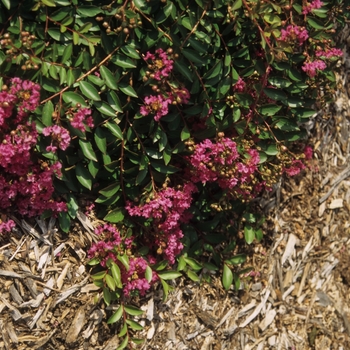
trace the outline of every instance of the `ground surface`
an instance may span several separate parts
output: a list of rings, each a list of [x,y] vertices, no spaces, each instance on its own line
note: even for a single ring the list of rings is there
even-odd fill
[[[204,350],[235,349],[304,349],[350,349],[350,215],[350,112],[348,75],[350,71],[349,43],[345,43],[350,30],[346,28],[343,34],[344,50],[343,71],[339,78],[339,86],[336,102],[328,111],[320,112],[309,125],[311,142],[316,145],[313,168],[303,176],[279,183],[275,193],[260,202],[269,216],[269,228],[263,241],[250,247],[241,247],[250,253],[246,266],[252,266],[257,275],[243,278],[242,290],[225,292],[215,277],[213,285],[200,286],[184,280],[178,281],[174,291],[163,304],[161,289],[157,288],[137,302],[146,312],[139,322],[145,325],[145,330],[138,335],[146,339],[142,349],[200,349]],[[86,267],[86,251],[93,237],[91,224],[81,216],[80,222],[68,236],[58,233],[54,222],[39,222],[33,227],[21,223],[22,229],[6,243],[0,243],[0,349],[76,349],[113,350],[119,345],[116,330],[105,323],[111,311],[94,302],[95,290]]]

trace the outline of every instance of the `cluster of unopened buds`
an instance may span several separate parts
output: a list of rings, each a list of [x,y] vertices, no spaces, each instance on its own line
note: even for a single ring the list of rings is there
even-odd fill
[[[169,84],[168,80],[173,69],[174,61],[168,56],[172,53],[172,49],[168,49],[166,53],[163,49],[157,49],[154,54],[150,52],[146,53],[143,58],[148,64],[148,69],[145,74],[144,81],[153,80],[152,90],[157,94],[144,97],[144,104],[140,108],[141,115],[146,116],[150,114],[154,114],[154,119],[158,121],[169,113],[169,105],[187,104],[190,98],[190,94],[186,87],[174,87],[173,84]]]

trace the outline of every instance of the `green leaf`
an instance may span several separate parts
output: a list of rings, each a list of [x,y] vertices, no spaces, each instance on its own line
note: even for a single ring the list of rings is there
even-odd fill
[[[111,106],[104,102],[99,101],[95,101],[94,104],[94,105],[98,111],[106,116],[111,117],[115,117],[117,113],[116,112]]]
[[[174,62],[174,69],[178,71],[180,74],[191,82],[193,82],[192,73],[191,71],[186,64],[179,59]]]
[[[61,63],[66,64],[70,61],[72,56],[73,50],[73,44],[71,43],[64,48],[62,56]]]
[[[243,263],[245,262],[247,257],[246,254],[238,254],[233,257],[229,259],[225,260],[226,263],[234,265],[238,265]]]
[[[81,5],[79,4],[80,5],[76,7],[78,14],[84,17],[94,17],[102,12],[101,8],[96,6],[85,5]]]
[[[110,269],[114,280],[116,284],[116,287],[121,289],[122,288],[121,273],[119,266],[113,261],[112,261]]]
[[[132,59],[123,55],[117,55],[119,54],[112,56],[111,61],[112,62],[117,65],[123,68],[129,69],[131,68],[135,68],[137,67]]]
[[[200,282],[200,279],[196,273],[189,269],[189,270],[186,271],[186,275],[193,281],[196,282]]]
[[[115,209],[109,212],[104,218],[104,220],[105,220],[112,223],[116,223],[121,221],[124,219],[124,215],[122,209],[120,208],[115,208]]]
[[[248,244],[250,244],[254,241],[255,237],[255,232],[252,226],[248,225],[247,224],[244,228],[244,233],[245,239]]]
[[[122,305],[120,305],[116,312],[113,313],[111,317],[107,320],[107,324],[112,324],[118,322],[121,318],[123,314],[123,309]]]
[[[229,290],[231,285],[233,281],[233,274],[230,268],[224,263],[223,268],[222,281],[223,287],[226,289],[224,290]]]
[[[198,271],[202,269],[202,265],[198,263],[195,259],[187,257],[185,257],[183,258],[188,265],[195,271]]]
[[[163,288],[164,293],[163,296],[163,301],[165,301],[168,295],[170,288],[170,286],[162,279],[160,280]]]
[[[243,5],[242,0],[236,0],[233,4],[231,8],[232,12],[233,11],[240,9],[242,6]]]
[[[123,134],[119,126],[114,122],[113,122],[110,121],[104,124],[103,125],[109,129],[113,135],[117,137],[119,140],[123,140]]]
[[[269,77],[268,80],[270,84],[279,88],[286,88],[288,87],[293,83],[288,80],[288,79],[280,77],[274,76],[276,77]]]
[[[91,84],[85,81],[80,81],[79,86],[80,89],[84,96],[93,100],[94,101],[100,101],[101,99],[99,94],[96,88]]]
[[[136,177],[135,181],[135,185],[140,185],[144,179],[145,179],[147,174],[148,174],[148,170],[149,169],[145,168],[141,170],[140,170]]]
[[[113,109],[118,112],[122,113],[123,111],[118,95],[113,91],[109,91],[108,90],[107,95],[108,102]]]
[[[107,274],[106,273],[105,279],[107,286],[113,291],[115,291],[116,287],[116,283],[114,279],[111,275]]]
[[[325,28],[321,20],[315,19],[317,18],[312,18],[308,16],[307,19],[307,23],[312,27],[316,29],[324,30]]]
[[[98,162],[96,155],[94,151],[90,142],[79,139],[79,144],[82,151],[85,157],[96,162]]]
[[[274,104],[265,104],[267,105],[260,106],[258,109],[259,113],[260,113],[265,116],[272,116],[276,114],[282,107]]]
[[[129,336],[127,335],[124,339],[122,343],[120,344],[116,350],[121,350],[127,347],[127,346],[129,342]],[[127,328],[126,324],[125,323],[125,328]]]
[[[100,68],[100,72],[103,79],[108,87],[113,90],[117,90],[118,88],[117,82],[111,71],[106,67],[102,65]]]
[[[90,190],[92,189],[92,179],[90,174],[88,170],[80,163],[78,163],[75,168],[76,176],[79,182],[86,188]]]
[[[53,0],[41,0],[41,2],[45,5],[49,7],[56,7],[55,1]]]
[[[137,98],[138,96],[136,92],[132,86],[129,85],[119,86],[120,91],[121,91],[125,94],[129,96]]]
[[[118,334],[118,337],[122,337],[126,334],[128,330],[127,325],[128,324],[124,323],[122,328]]]
[[[118,255],[117,257],[119,261],[123,264],[127,271],[129,271],[129,259],[127,255],[125,254],[123,255]]]
[[[72,106],[76,106],[77,104],[81,104],[81,106],[86,107],[87,105],[84,98],[80,95],[77,93],[69,91],[62,93],[62,97],[64,101],[64,102],[73,104],[72,105]]]
[[[102,280],[106,277],[104,276],[108,273],[105,271],[101,271],[91,276],[92,279],[95,280]]]
[[[11,4],[10,0],[2,0],[3,5],[7,8],[6,9],[10,10],[11,6]]]
[[[179,171],[179,169],[174,166],[170,165],[167,166],[161,163],[157,163],[156,161],[152,160],[151,165],[154,169],[163,174],[173,174]]]
[[[45,126],[50,126],[53,124],[52,121],[52,115],[54,111],[54,107],[52,102],[51,101],[47,101],[49,102],[46,102],[43,108],[42,121]]]
[[[58,215],[58,216],[60,227],[61,228],[63,232],[68,233],[70,229],[71,224],[71,220],[67,212],[60,212]]]
[[[130,305],[124,305],[124,308],[125,312],[131,315],[136,316],[142,315],[144,312],[138,308],[134,306]]]
[[[145,277],[148,282],[151,282],[153,274],[152,268],[149,266],[147,266],[145,272]]]
[[[107,197],[111,197],[112,196],[119,191],[120,187],[120,186],[119,182],[115,182],[117,183],[113,183],[99,191],[99,193]]]
[[[165,280],[169,280],[175,279],[183,275],[179,272],[175,271],[165,271],[163,272],[159,272],[158,275],[161,279]]]
[[[263,88],[264,93],[270,98],[277,101],[282,100],[286,100],[287,96],[286,95],[283,91],[276,89],[269,88],[265,88],[264,90]]]
[[[104,301],[107,306],[110,305],[111,299],[112,297],[110,292],[108,288],[104,287],[103,290],[103,297]]]
[[[71,218],[72,217],[74,219],[79,208],[78,202],[76,198],[73,194],[68,194],[67,197],[67,202],[68,212]]]
[[[98,148],[102,153],[106,154],[107,150],[107,144],[106,137],[101,127],[97,127],[95,130],[94,135],[94,139],[96,144]]]
[[[125,321],[132,329],[136,331],[143,330],[143,326],[139,324],[139,323],[129,319],[126,319]]]
[[[182,52],[183,55],[190,61],[196,65],[205,65],[207,62],[208,61],[201,56],[200,56],[197,51],[189,49],[183,49]]]
[[[87,264],[91,266],[94,266],[99,264],[100,263],[100,259],[97,257],[95,257],[91,259]]]
[[[73,43],[74,45],[78,45],[79,43],[80,38],[78,32],[74,31],[73,34]]]

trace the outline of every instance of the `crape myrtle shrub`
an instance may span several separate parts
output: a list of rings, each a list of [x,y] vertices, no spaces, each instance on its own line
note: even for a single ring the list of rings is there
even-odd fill
[[[228,289],[233,281],[239,286],[238,274],[232,272],[231,267],[244,261],[244,255],[232,256],[237,235],[243,235],[248,243],[262,238],[262,219],[251,207],[251,200],[272,186],[282,175],[293,176],[305,168],[313,153],[311,146],[306,146],[304,124],[331,99],[335,82],[334,70],[342,51],[334,47],[333,38],[345,21],[346,8],[341,0],[313,1],[186,1],[89,1],[63,0],[15,1],[1,0],[0,5],[1,37],[0,63],[2,92],[0,106],[2,146],[27,142],[32,159],[23,169],[27,174],[16,174],[1,148],[1,186],[8,192],[18,177],[29,186],[29,175],[35,178],[47,174],[54,181],[56,200],[50,209],[58,212],[61,228],[66,232],[76,215],[81,197],[95,201],[98,215],[108,222],[96,230],[102,240],[93,245],[89,253],[93,263],[104,267],[94,281],[103,288],[105,301],[135,292],[145,293],[153,282],[160,279],[167,294],[170,286],[164,281],[179,275],[165,270],[178,261],[177,269],[197,282],[199,270],[209,271],[223,267],[223,286]],[[40,85],[40,100],[23,109],[30,118],[18,120],[23,104],[39,94]],[[21,91],[13,102],[6,99],[15,84],[22,84]],[[18,191],[18,201],[7,200],[7,206],[21,209],[22,194]],[[112,321],[118,320],[127,310],[121,307]],[[51,196],[53,192],[48,183],[45,188]],[[11,106],[13,112],[7,115],[7,105]],[[61,202],[63,198],[67,204],[66,212]],[[25,141],[25,135],[31,136],[32,141]],[[204,255],[206,263],[198,263]]]

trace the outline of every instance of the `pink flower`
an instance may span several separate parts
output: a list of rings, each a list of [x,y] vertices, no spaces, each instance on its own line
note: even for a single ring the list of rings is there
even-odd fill
[[[93,128],[94,127],[93,120],[91,116],[91,110],[87,108],[80,108],[75,114],[74,112],[72,119],[70,120],[71,124],[74,128],[78,129],[85,133],[86,130],[86,126]]]
[[[303,7],[303,9],[302,13],[305,15],[306,15],[312,11],[312,10],[321,8],[323,4],[323,2],[319,0],[315,0],[310,3],[307,3],[307,5]]]
[[[305,28],[294,25],[288,25],[286,29],[282,29],[281,32],[281,36],[278,40],[289,42],[293,42],[297,39],[299,41],[299,45],[301,45],[309,38],[308,33],[306,29]]]
[[[13,227],[14,228],[16,226],[13,220],[9,220],[5,222],[1,222],[0,225],[0,234],[5,233],[3,232],[7,232],[10,233]]]
[[[301,160],[293,160],[291,166],[282,170],[290,176],[294,176],[300,173],[301,170],[305,169],[305,165],[303,164]]]
[[[317,71],[315,70],[323,70],[327,67],[325,63],[321,60],[315,60],[317,61],[309,62],[304,62],[303,67],[302,65],[302,70],[312,78],[313,77],[317,74]]]
[[[42,132],[44,136],[51,136],[53,142],[57,142],[60,149],[62,150],[66,150],[70,143],[71,139],[68,131],[64,128],[60,126],[56,125],[53,126],[45,127]],[[47,152],[51,152],[55,153],[58,147],[52,146],[52,142],[51,145],[46,148]]]
[[[188,89],[184,88],[178,89],[174,89],[173,91],[174,97],[176,102],[182,104],[186,104],[188,103],[190,98],[190,94],[188,90]]]
[[[140,206],[136,206],[129,202],[127,203],[126,208],[130,216],[140,216],[147,219],[152,218],[153,235],[146,244],[151,248],[154,247],[158,254],[162,254],[171,264],[174,264],[176,256],[181,253],[183,246],[180,240],[184,236],[180,227],[181,223],[187,223],[191,216],[187,211],[191,205],[192,199],[192,194],[197,191],[196,186],[191,182],[184,185],[182,190],[176,190],[170,187],[161,190],[155,194],[155,198]]]
[[[335,48],[332,48],[325,51],[319,50],[316,51],[316,56],[318,57],[331,58],[335,57],[339,57],[343,56],[343,51],[339,49]]]
[[[234,90],[238,92],[243,92],[245,90],[246,84],[240,76],[237,82],[234,86]]]
[[[144,116],[145,116],[151,113],[155,115],[154,118],[157,121],[159,121],[161,117],[167,115],[168,113],[168,105],[172,102],[170,98],[166,98],[162,95],[158,95],[156,96],[153,95],[145,97],[144,101],[145,105],[141,106],[140,111],[140,113]]]
[[[305,159],[308,160],[312,159],[313,155],[313,148],[310,146],[306,146],[304,149],[304,151]]]
[[[169,76],[169,75],[172,71],[173,67],[173,60],[169,59],[167,54],[161,49],[157,49],[154,54],[149,53],[148,51],[144,57],[144,60],[147,61],[151,60],[154,61],[150,65],[149,69],[153,71],[153,76],[151,77],[158,81],[160,80]]]

